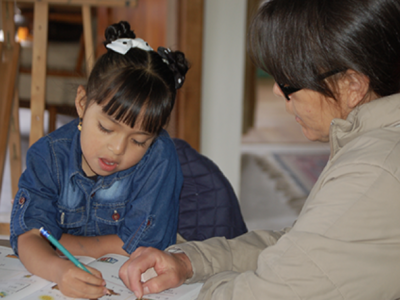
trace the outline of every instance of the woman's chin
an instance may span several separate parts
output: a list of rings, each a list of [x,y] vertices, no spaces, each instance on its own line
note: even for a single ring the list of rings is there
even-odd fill
[[[312,141],[324,142],[328,142],[329,140],[329,136],[323,136],[307,129],[303,127],[302,126],[302,131],[304,136],[309,140]]]

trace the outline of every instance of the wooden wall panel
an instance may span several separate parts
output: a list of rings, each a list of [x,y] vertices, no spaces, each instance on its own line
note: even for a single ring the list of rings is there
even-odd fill
[[[104,41],[104,32],[107,27],[108,26],[123,20],[129,22],[137,37],[141,38],[148,42],[151,47],[156,50],[158,46],[165,46],[166,36],[167,5],[168,1],[164,0],[138,0],[135,8],[114,8],[110,9],[104,8],[99,8],[97,11],[98,17],[97,42],[98,55],[106,52],[105,48],[102,44]]]
[[[194,148],[199,151],[200,147],[201,111],[201,88],[202,66],[203,29],[204,0],[179,0],[179,7],[178,40],[180,50],[184,52],[191,65],[186,77],[185,83],[178,93],[176,117],[177,129],[177,137],[185,140]]]
[[[256,68],[246,50],[245,69],[245,84],[244,88],[243,109],[243,114],[242,133],[246,133],[248,130],[254,126],[255,111],[256,103],[256,82],[257,84]],[[259,6],[260,0],[247,0],[247,24],[246,29],[247,31],[251,20],[253,16],[256,12]]]

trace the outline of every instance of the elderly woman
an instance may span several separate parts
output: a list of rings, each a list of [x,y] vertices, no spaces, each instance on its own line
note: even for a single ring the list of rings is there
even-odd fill
[[[192,242],[177,245],[164,252],[149,248],[139,248],[120,270],[121,279],[140,297],[147,292],[155,292],[187,282],[205,282],[198,299],[400,299],[400,163],[400,63],[400,0],[271,0],[263,3],[253,21],[249,33],[250,49],[256,63],[275,78],[274,93],[281,96],[288,112],[294,116],[308,139],[330,143],[331,149],[330,159],[311,192],[295,224],[281,232],[263,231],[250,232],[234,239],[213,238],[202,242]],[[140,273],[153,266],[159,275],[145,283],[140,283]]]

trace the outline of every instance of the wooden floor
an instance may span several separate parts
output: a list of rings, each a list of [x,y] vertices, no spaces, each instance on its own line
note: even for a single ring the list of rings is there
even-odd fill
[[[301,128],[292,115],[286,112],[285,107],[284,99],[273,94],[272,89],[274,83],[273,79],[265,78],[259,78],[257,85],[257,99],[255,115],[255,126],[248,131],[242,138],[242,143],[246,144],[250,143],[271,143],[286,144],[290,143],[299,144],[305,144],[312,143],[303,136]]]

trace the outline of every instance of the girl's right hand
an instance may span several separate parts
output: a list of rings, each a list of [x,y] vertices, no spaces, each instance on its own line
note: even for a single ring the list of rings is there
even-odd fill
[[[74,265],[71,261],[60,257],[53,249],[48,242],[40,234],[39,229],[33,229],[18,236],[18,250],[20,259],[29,272],[50,281],[54,282],[58,285],[58,289],[65,295],[70,297],[94,299],[104,296],[108,291],[105,286],[105,282],[102,277],[101,273],[97,270],[92,268],[88,268],[92,274],[90,274]]]
[[[76,298],[81,298],[96,299],[101,297],[108,293],[108,291],[105,286],[106,284],[101,274],[98,270],[91,268],[87,266],[87,267],[92,274],[90,274],[83,270],[77,267],[71,262],[67,260],[62,259],[57,267],[58,272],[55,281],[58,285],[59,290],[66,296]]]

